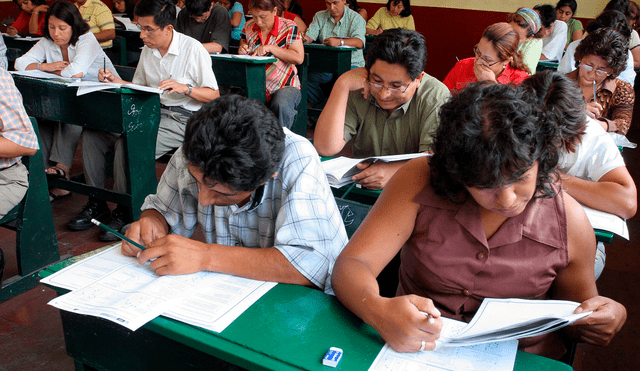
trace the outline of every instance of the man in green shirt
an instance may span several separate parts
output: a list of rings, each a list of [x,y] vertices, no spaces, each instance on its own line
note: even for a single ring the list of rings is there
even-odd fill
[[[373,156],[413,153],[430,151],[435,132],[439,124],[438,109],[450,96],[449,90],[443,83],[423,72],[426,61],[426,47],[424,37],[419,33],[402,29],[389,29],[378,35],[368,51],[365,68],[356,68],[342,75],[337,81],[317,123],[314,135],[314,144],[320,155],[332,156],[342,151],[346,143],[353,138],[353,156],[357,158]],[[370,166],[360,163],[359,168],[366,169],[352,178],[364,187],[380,190],[405,162],[382,163],[378,162]]]

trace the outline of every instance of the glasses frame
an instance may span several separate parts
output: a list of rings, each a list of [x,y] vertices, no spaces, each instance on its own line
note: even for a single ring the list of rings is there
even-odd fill
[[[596,76],[601,77],[605,77],[605,78],[611,75],[612,74],[608,72],[600,69],[596,69],[592,66],[585,64],[579,63],[579,67],[584,69],[586,73],[587,72],[595,72]]]
[[[483,55],[479,53],[478,49],[478,44],[476,44],[473,48],[473,49],[475,56],[476,59],[480,59],[482,61],[489,67],[491,67],[501,62],[500,60],[492,63],[488,62],[484,57],[483,59]]]
[[[415,80],[413,80],[407,84],[404,88],[400,88],[388,87],[378,83],[372,81],[368,79],[367,82],[372,90],[380,90],[384,88],[392,94],[404,94]]]

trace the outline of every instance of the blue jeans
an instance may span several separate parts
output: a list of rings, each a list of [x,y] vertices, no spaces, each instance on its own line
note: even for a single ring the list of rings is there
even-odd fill
[[[274,113],[279,120],[280,124],[284,127],[291,129],[295,120],[297,112],[297,107],[301,99],[301,93],[300,89],[293,87],[284,87],[275,91],[272,96],[268,106]]]
[[[327,98],[324,93],[321,86],[333,80],[334,73],[318,72],[309,72],[307,76],[307,101],[309,105],[313,108],[322,108],[326,102]]]

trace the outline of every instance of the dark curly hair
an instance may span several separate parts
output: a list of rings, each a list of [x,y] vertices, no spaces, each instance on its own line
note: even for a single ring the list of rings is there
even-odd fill
[[[461,203],[467,199],[468,193],[465,187],[494,188],[515,183],[538,161],[539,163],[536,187],[536,197],[546,196],[551,197],[555,195],[550,185],[559,158],[558,149],[555,145],[557,131],[549,125],[539,125],[536,109],[523,99],[523,90],[507,84],[489,84],[483,82],[470,85],[454,96],[442,106],[438,116],[443,124],[438,127],[434,142],[434,153],[430,160],[431,184],[436,194],[449,198],[452,202]]]
[[[53,16],[68,24],[71,28],[72,32],[69,44],[71,45],[75,45],[81,35],[82,35],[90,31],[90,27],[83,19],[78,9],[73,3],[64,1],[55,1],[48,9],[46,13],[42,33],[44,37],[50,40],[53,40],[49,31],[49,20],[51,16]]]
[[[254,191],[276,173],[284,153],[285,134],[277,118],[268,108],[258,101],[237,95],[225,95],[207,103],[189,118],[184,135],[183,153],[188,162],[202,171],[206,180],[223,184],[236,191]]]
[[[426,44],[424,36],[417,32],[399,28],[395,28],[386,30],[376,37],[369,49],[366,58],[366,64],[365,66],[368,72],[378,59],[391,64],[398,64],[404,66],[412,80],[417,78],[421,73],[426,65],[427,55]]]
[[[575,51],[574,56],[577,68],[583,58],[590,55],[594,55],[599,57],[606,61],[612,72],[606,79],[612,79],[618,76],[625,69],[628,55],[628,43],[621,34],[610,28],[601,28],[592,33],[588,33],[586,37],[580,42]]]
[[[572,151],[584,134],[586,127],[586,106],[579,88],[576,83],[564,74],[556,71],[547,70],[535,74],[521,83],[520,88],[525,91],[523,95],[528,99],[531,105],[538,107],[539,121],[541,125],[552,125],[557,128],[558,134],[556,146],[567,152]]]
[[[613,10],[608,10],[601,13],[593,20],[587,23],[584,30],[588,33],[592,33],[601,28],[607,27],[615,30],[621,34],[627,41],[630,38],[632,31],[623,13]]]

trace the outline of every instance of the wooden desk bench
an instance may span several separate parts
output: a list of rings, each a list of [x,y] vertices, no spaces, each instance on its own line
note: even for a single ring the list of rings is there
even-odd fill
[[[295,285],[278,284],[260,299],[221,333],[215,333],[163,317],[158,317],[135,332],[100,318],[80,315],[62,311],[61,315],[68,354],[76,360],[76,370],[108,369],[113,370],[192,370],[213,369],[219,359],[250,370],[272,370],[276,371],[301,370],[327,371],[321,361],[327,350],[333,346],[344,349],[344,356],[335,370],[366,371],[382,347],[384,343],[374,330],[352,314],[334,297],[312,289]],[[519,351],[514,370],[572,370],[567,364]],[[64,264],[59,264],[41,272],[41,276],[47,276],[60,269]]]
[[[24,105],[28,114],[33,117],[86,127],[87,128],[123,134],[126,160],[125,170],[128,186],[128,194],[122,194],[104,189],[92,187],[82,183],[61,179],[49,179],[50,186],[129,206],[134,220],[138,218],[143,201],[146,196],[156,191],[157,182],[155,168],[155,145],[160,119],[159,95],[122,88],[102,91],[76,97],[77,88],[68,87],[63,83],[22,76],[14,75],[16,85],[22,94]]]

